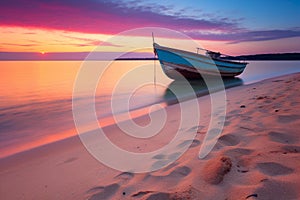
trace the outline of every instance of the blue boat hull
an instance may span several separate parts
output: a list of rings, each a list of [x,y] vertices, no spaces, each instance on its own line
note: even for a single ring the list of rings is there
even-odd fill
[[[178,79],[184,77],[189,79],[193,79],[205,76],[212,76],[233,77],[238,75],[242,73],[246,67],[247,63],[243,62],[236,62],[218,59],[212,59],[211,57],[198,54],[181,50],[164,47],[154,43],[154,49],[157,55],[161,65],[164,72],[169,78],[174,79]]]

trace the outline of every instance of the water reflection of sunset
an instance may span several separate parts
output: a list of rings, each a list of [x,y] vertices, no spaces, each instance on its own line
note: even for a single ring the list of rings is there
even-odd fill
[[[55,98],[58,96],[64,97],[65,96],[71,97],[72,88],[73,80],[75,79],[77,71],[80,66],[81,62],[65,62],[53,61],[49,62],[45,61],[36,61],[38,62],[27,61],[19,62],[7,61],[4,66],[1,67],[1,71],[3,75],[0,80],[0,91],[1,95],[11,99],[13,101],[26,101],[26,98],[32,96],[36,95],[38,97],[47,97],[47,99]]]

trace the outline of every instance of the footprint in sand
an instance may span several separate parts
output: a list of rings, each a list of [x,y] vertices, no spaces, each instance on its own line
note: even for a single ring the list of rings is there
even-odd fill
[[[145,199],[147,200],[166,200],[170,199],[170,195],[169,193],[165,193],[162,192],[158,193],[152,194],[147,198]]]
[[[298,188],[293,184],[286,182],[277,181],[273,180],[268,180],[263,182],[263,185],[255,190],[254,193],[257,194],[257,199],[261,199],[278,200],[292,200],[299,199],[297,195]]]
[[[229,121],[225,121],[224,124],[224,126],[228,126],[232,123]]]
[[[182,154],[182,152],[175,152],[173,153],[169,155],[168,154],[167,160],[174,161],[178,159]]]
[[[257,166],[259,170],[263,173],[271,176],[284,175],[289,174],[295,171],[294,170],[294,169],[287,167],[278,163],[272,162],[266,162],[262,163],[258,163]]]
[[[214,140],[219,136],[222,131],[222,130],[217,128],[213,128],[209,130],[208,130],[206,134],[205,140],[209,141],[210,140]]]
[[[158,154],[154,156],[151,158],[160,160],[162,159],[165,159],[166,157],[166,155],[162,154]]]
[[[179,163],[177,162],[173,162],[173,163],[163,168],[162,171],[168,171],[173,168],[177,166]]]
[[[89,193],[93,193],[91,197],[87,199],[92,200],[97,200],[101,199],[102,200],[111,198],[111,196],[115,194],[121,185],[115,183],[107,186],[101,186],[92,188],[86,192]]]
[[[191,169],[190,168],[186,166],[181,166],[183,167],[178,167],[173,170],[168,176],[171,177],[184,177],[189,175],[191,171]]]
[[[157,161],[153,163],[151,168],[150,170],[152,171],[158,169],[159,169],[172,163],[179,158],[182,154],[182,152],[176,152],[169,155],[166,155],[160,154],[153,157],[153,159],[156,159]]]
[[[140,191],[132,195],[131,196],[131,197],[140,198],[145,195],[151,193],[153,193],[153,191]]]
[[[277,121],[280,123],[290,123],[295,121],[299,119],[300,119],[300,115],[279,115]]]
[[[243,148],[232,148],[234,149],[230,149],[223,153],[225,154],[225,155],[238,157],[241,156],[245,155],[249,155],[254,152],[254,150]]]
[[[174,182],[174,184],[180,183],[180,179],[182,179],[187,176],[191,173],[191,169],[189,167],[185,166],[179,166],[181,167],[177,167],[167,175],[156,175],[158,176],[148,174],[144,179],[144,181],[147,179],[152,179],[152,181],[170,180],[170,181]],[[148,199],[157,200],[163,199],[161,200],[173,199],[175,199],[170,196],[173,194],[169,193],[159,192],[159,193],[152,191],[140,191],[130,196],[132,197],[140,199],[144,197],[146,195],[151,194],[145,199],[150,200]]]
[[[291,153],[300,153],[300,146],[293,146],[287,145],[289,146],[283,146],[282,149],[284,152]]]
[[[130,172],[123,172],[113,178],[120,180],[121,180],[123,184],[126,182],[127,182],[134,177],[134,174]]]
[[[235,136],[231,134],[226,134],[228,135],[224,135],[218,138],[220,139],[218,139],[219,143],[220,143],[226,146],[234,146],[240,143],[240,140]]]
[[[297,141],[297,138],[295,136],[289,135],[285,133],[283,133],[271,131],[271,132],[268,133],[268,135],[271,141],[282,143],[284,144],[289,143],[293,143]]]
[[[149,195],[147,199],[145,200],[166,200],[170,199],[175,200],[179,200],[196,199],[202,199],[203,194],[201,194],[202,192],[190,186],[189,187],[182,189],[173,193],[168,193],[160,192]]]
[[[167,174],[161,175],[162,174],[156,175],[149,175],[145,176],[144,180],[151,178],[154,178],[156,180],[161,180],[163,177],[164,179],[168,178],[172,180],[177,179],[175,180],[181,179],[187,176],[191,173],[191,169],[189,167],[185,166],[179,166],[177,167]],[[168,166],[169,170],[170,170],[175,167],[173,166],[172,168]],[[162,171],[166,171],[168,170],[164,170]]]
[[[190,132],[194,133],[196,130],[197,132],[202,130],[204,127],[205,126],[198,125],[200,126],[195,126],[187,130],[189,131],[186,132]]]
[[[199,140],[193,139],[195,140],[186,140],[181,143],[178,145],[177,146],[177,147],[182,148],[189,144],[190,144],[189,148],[198,147],[196,146],[200,145],[201,142]]]
[[[163,160],[159,160],[152,164],[150,171],[151,171],[163,168],[165,166],[166,166],[172,162],[173,161],[171,161],[167,159],[161,159]]]
[[[200,145],[201,141],[200,143],[200,140],[197,140],[195,138],[190,146],[190,148],[196,147]]]

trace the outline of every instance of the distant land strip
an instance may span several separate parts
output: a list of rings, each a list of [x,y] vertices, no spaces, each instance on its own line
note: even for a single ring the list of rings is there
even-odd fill
[[[279,53],[273,54],[274,53],[270,54],[260,54],[250,55],[232,56],[233,57],[229,56],[225,58],[227,59],[238,60],[259,60],[263,61],[272,60],[300,60],[300,53]]]
[[[116,56],[112,53],[106,52],[100,52],[91,56],[88,52],[76,52],[46,53],[45,54],[30,52],[0,52],[0,60],[3,61],[82,61],[86,60],[93,61],[102,61],[117,60],[121,61],[140,60],[158,60],[154,57],[149,53],[140,55],[123,55],[122,57]],[[300,60],[300,53],[273,53],[269,54],[260,54],[250,55],[230,56],[224,57],[224,59],[237,60],[247,60],[252,61],[250,60],[264,61],[271,60],[275,61],[286,60]]]
[[[131,52],[127,53],[121,52],[91,52],[93,53],[87,52],[32,52],[0,52],[0,60],[5,61],[85,61],[83,60],[95,61],[99,60],[99,61],[122,60],[153,60],[155,59],[153,53],[139,53]]]

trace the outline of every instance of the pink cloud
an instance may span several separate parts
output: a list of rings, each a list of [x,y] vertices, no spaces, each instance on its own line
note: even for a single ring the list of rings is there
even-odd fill
[[[52,1],[42,1],[34,0],[30,1],[18,0],[0,2],[0,8],[1,16],[0,21],[2,25],[15,26],[35,27],[65,30],[92,33],[100,33],[113,34],[130,29],[145,26],[156,26],[175,29],[189,29],[218,30],[226,30],[237,29],[236,24],[228,22],[213,20],[203,20],[171,16],[156,13],[150,10],[148,11],[132,8],[126,8],[114,3],[106,1],[91,1],[93,0],[83,1],[79,0],[75,1],[60,1],[56,0]]]
[[[230,43],[236,43],[254,41],[261,41],[295,37],[300,37],[300,30],[295,29],[277,30],[260,30],[256,31],[244,29],[239,26],[238,20],[223,18],[214,19],[213,17],[204,19],[198,19],[189,17],[170,15],[165,15],[160,12],[162,8],[155,10],[152,7],[148,9],[141,7],[136,8],[123,5],[111,1],[77,0],[59,0],[47,1],[33,0],[29,1],[23,0],[13,0],[9,1],[0,1],[0,22],[2,26],[12,26],[35,27],[47,29],[54,29],[90,33],[115,34],[130,29],[148,26],[153,26],[174,29],[185,33],[195,39],[223,41]],[[97,43],[97,41],[86,41],[85,45],[92,45]],[[105,45],[110,46],[113,44],[106,44]]]

